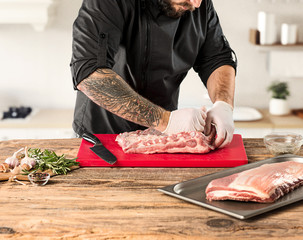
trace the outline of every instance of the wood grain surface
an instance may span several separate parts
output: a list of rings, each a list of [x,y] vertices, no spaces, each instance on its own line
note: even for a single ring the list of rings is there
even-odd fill
[[[25,186],[14,182],[0,182],[0,207],[0,239],[143,239],[277,239],[283,237],[283,239],[303,239],[303,205],[302,201],[245,221],[236,219],[166,195],[156,190],[161,187],[201,176],[223,170],[222,168],[82,168],[73,171],[67,175],[61,175],[52,177],[47,185],[40,187],[32,186],[27,181]],[[81,139],[64,139],[62,140],[14,140],[0,142],[0,160],[4,160],[17,149],[26,146],[53,150],[60,154],[64,153],[71,158],[76,157]],[[265,148],[262,139],[243,139],[249,162],[253,162],[272,157]],[[303,156],[302,148],[299,155]]]

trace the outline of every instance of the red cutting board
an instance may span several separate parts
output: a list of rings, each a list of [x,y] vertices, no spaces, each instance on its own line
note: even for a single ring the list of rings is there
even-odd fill
[[[115,140],[117,134],[96,134],[96,135],[107,149],[111,151],[117,158],[117,162],[113,165],[111,165],[106,162],[93,153],[90,149],[93,145],[93,144],[83,139],[82,140],[77,157],[81,167],[233,167],[247,164],[248,162],[241,135],[237,134],[234,134],[233,141],[227,146],[221,149],[217,149],[206,154],[182,154],[178,153],[168,154],[125,154],[122,149]]]

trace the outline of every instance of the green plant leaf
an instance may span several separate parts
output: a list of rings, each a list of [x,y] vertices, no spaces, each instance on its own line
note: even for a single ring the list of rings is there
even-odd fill
[[[290,96],[290,93],[288,89],[288,85],[287,82],[281,82],[275,81],[271,83],[267,89],[268,91],[272,93],[272,98],[283,99],[287,99],[288,96]]]
[[[53,151],[47,150],[46,148],[43,152],[41,149],[35,148],[37,149],[30,149],[32,148],[28,149],[28,153],[29,157],[33,158],[36,160],[36,164],[34,168],[30,170],[32,171],[30,172],[41,170],[42,172],[49,169],[53,171],[56,174],[66,174],[70,171],[70,167],[73,166],[78,166],[79,164],[80,163],[75,160],[78,158],[71,159],[67,159],[64,154],[60,156],[56,156],[58,155]],[[29,170],[28,172],[24,172],[24,174],[30,174]]]

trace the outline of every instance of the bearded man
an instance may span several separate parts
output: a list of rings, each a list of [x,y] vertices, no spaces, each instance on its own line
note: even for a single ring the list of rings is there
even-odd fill
[[[218,17],[211,0],[84,0],[73,26],[73,50],[71,66],[74,88],[77,92],[73,126],[75,132],[80,136],[85,132],[98,133],[118,133],[147,128],[153,128],[167,134],[171,134],[186,131],[200,131],[206,135],[210,134],[211,125],[215,125],[217,132],[215,147],[223,147],[230,143],[233,137],[234,125],[232,114],[233,110],[236,64],[235,55],[223,33]],[[191,68],[196,72],[207,89],[211,100],[214,104],[208,111],[203,107],[178,109],[179,86]]]

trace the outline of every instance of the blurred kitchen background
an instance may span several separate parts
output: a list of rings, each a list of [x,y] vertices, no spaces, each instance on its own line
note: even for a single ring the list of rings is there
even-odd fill
[[[0,70],[1,74],[0,101],[0,114],[5,113],[7,118],[0,120],[0,140],[23,138],[64,138],[75,137],[71,128],[75,99],[75,93],[73,89],[69,65],[71,56],[72,25],[83,0],[0,0]],[[244,137],[262,137],[266,134],[273,131],[291,131],[303,134],[303,120],[298,113],[303,107],[303,0],[213,0],[225,34],[231,46],[235,50],[238,60],[238,69],[236,81],[235,107],[236,133],[240,133]],[[206,91],[195,71],[190,71],[181,87],[179,108],[205,105],[210,106]],[[266,88],[274,81],[282,81],[287,83],[290,93],[288,102],[290,113],[280,116],[270,114],[268,109],[271,95]],[[283,23],[297,26],[296,42],[288,45],[281,45],[281,27]],[[270,34],[275,41],[265,45],[259,45],[260,34]],[[21,111],[30,113],[26,118],[15,118]],[[266,33],[261,32],[262,23],[265,27]]]

